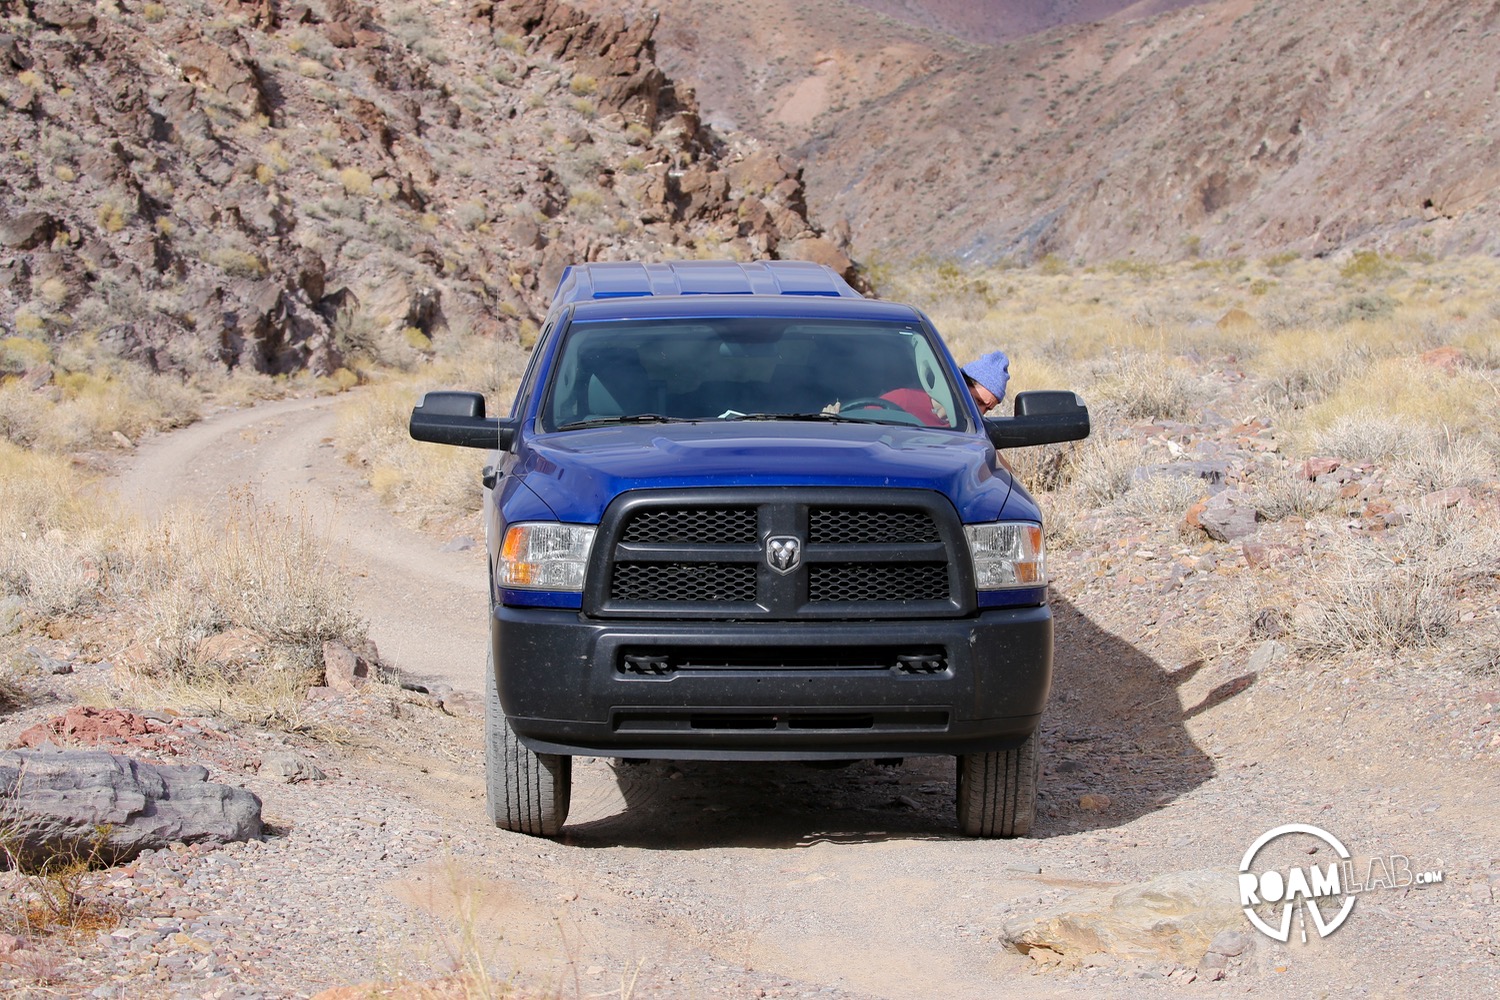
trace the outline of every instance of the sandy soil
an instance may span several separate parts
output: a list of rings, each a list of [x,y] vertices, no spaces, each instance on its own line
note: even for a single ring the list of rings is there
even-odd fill
[[[1137,995],[1186,989],[1204,994],[1434,996],[1499,995],[1500,808],[1494,803],[1495,753],[1461,743],[1446,720],[1485,711],[1466,678],[1219,661],[1210,667],[1173,660],[1149,613],[1118,593],[1069,583],[1083,568],[1057,555],[1058,670],[1045,730],[1041,813],[1034,837],[1010,842],[959,838],[952,815],[953,767],[949,759],[912,760],[895,769],[862,762],[837,771],[798,766],[576,761],[573,811],[562,838],[551,843],[489,829],[483,814],[481,719],[472,713],[372,726],[358,746],[334,751],[339,767],[382,795],[429,810],[433,826],[483,845],[455,877],[436,849],[430,870],[450,872],[441,892],[417,877],[378,891],[440,915],[483,910],[496,962],[522,985],[574,995],[796,995],[906,997]],[[406,673],[478,692],[484,659],[483,548],[453,553],[381,512],[329,443],[337,399],[286,401],[222,415],[144,445],[120,482],[123,493],[148,512],[180,497],[207,501],[239,485],[308,511],[339,545],[381,653]],[[1107,953],[1043,963],[1003,946],[1004,925],[1042,909],[1182,871],[1219,870],[1230,894],[1242,854],[1257,835],[1289,822],[1313,823],[1341,837],[1358,859],[1402,854],[1416,871],[1444,871],[1442,885],[1376,889],[1360,897],[1348,923],[1331,937],[1280,945],[1260,935],[1220,982],[1190,962]]]

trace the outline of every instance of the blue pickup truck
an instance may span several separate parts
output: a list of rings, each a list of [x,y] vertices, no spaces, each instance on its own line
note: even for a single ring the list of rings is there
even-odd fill
[[[984,419],[931,321],[911,306],[866,299],[825,266],[799,262],[589,263],[566,270],[508,416],[490,418],[477,392],[429,391],[410,416],[412,438],[493,452],[483,476],[491,606],[486,732],[489,811],[497,826],[534,835],[557,835],[568,812],[572,757],[827,761],[931,755],[955,756],[958,825],[969,836],[1024,836],[1033,822],[1039,767],[1037,730],[1050,685],[1053,638],[1040,510],[996,450],[1086,437],[1089,412],[1073,392],[1022,392],[1010,418]]]

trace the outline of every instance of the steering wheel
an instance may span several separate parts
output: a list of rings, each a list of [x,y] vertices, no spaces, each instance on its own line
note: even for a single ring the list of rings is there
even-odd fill
[[[863,397],[841,403],[840,412],[856,409],[878,409],[898,412],[902,414],[910,415],[905,409],[892,401],[881,397]]]

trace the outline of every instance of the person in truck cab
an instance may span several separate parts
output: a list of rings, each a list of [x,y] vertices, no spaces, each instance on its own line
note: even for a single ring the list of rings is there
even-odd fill
[[[1003,400],[1008,382],[1008,356],[1002,351],[993,351],[962,367],[961,371],[970,394],[982,414],[986,413]]]
[[[1004,397],[1008,383],[1008,356],[1002,351],[992,351],[969,363],[961,369],[967,389],[982,415],[1000,404]],[[935,399],[919,388],[897,388],[881,395],[880,399],[890,402],[916,417],[923,425],[945,427],[950,425],[946,409]],[[841,404],[836,402],[827,406],[823,412],[835,414],[841,412]]]

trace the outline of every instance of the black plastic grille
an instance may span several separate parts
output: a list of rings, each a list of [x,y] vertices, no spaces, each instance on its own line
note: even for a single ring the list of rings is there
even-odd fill
[[[809,566],[809,601],[814,603],[831,602],[880,602],[946,599],[949,595],[947,563],[904,563],[898,564],[832,563]]]
[[[624,528],[621,540],[628,543],[753,544],[757,539],[757,514],[755,508],[669,508],[644,510],[636,513]]]
[[[647,562],[618,564],[615,568],[611,598],[619,601],[640,602],[750,602],[756,599],[757,567],[752,563],[712,563]]]
[[[920,510],[848,508],[815,508],[809,511],[809,542],[813,544],[863,544],[935,542],[940,539],[937,527],[928,513]]]
[[[961,525],[950,503],[936,492],[894,488],[751,487],[732,490],[655,490],[623,495],[605,512],[584,598],[585,615],[687,619],[778,620],[953,616],[973,610]],[[780,555],[795,551],[793,562],[772,562],[768,547],[774,539]]]

